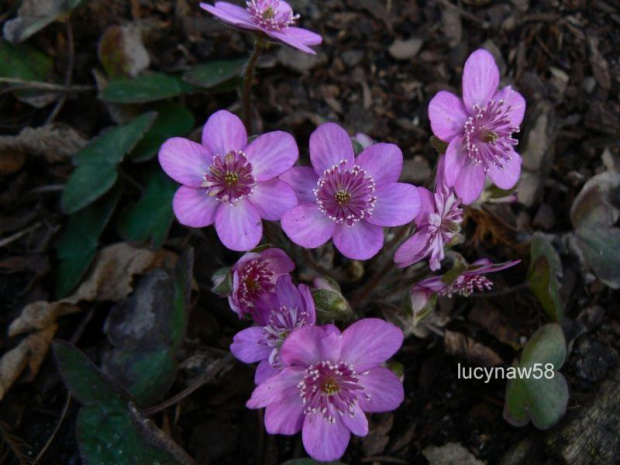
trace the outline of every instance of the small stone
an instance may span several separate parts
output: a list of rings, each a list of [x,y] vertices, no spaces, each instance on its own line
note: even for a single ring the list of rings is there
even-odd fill
[[[421,48],[423,44],[422,39],[414,38],[406,40],[397,40],[389,47],[388,51],[392,57],[398,60],[408,60],[413,58],[417,55]]]
[[[361,63],[364,58],[364,52],[361,50],[354,49],[352,50],[348,50],[342,53],[341,57],[346,66],[350,67],[354,67]]]

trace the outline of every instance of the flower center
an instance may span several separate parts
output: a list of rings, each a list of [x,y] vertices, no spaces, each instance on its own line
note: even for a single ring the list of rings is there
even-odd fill
[[[252,165],[248,160],[246,154],[241,151],[232,150],[224,156],[216,155],[213,158],[213,162],[208,172],[204,174],[204,180],[201,186],[207,188],[209,196],[214,196],[218,200],[225,203],[236,203],[237,201],[250,195],[256,185],[256,181],[252,174]]]
[[[350,226],[363,219],[371,216],[377,199],[375,195],[375,183],[372,177],[363,169],[356,165],[349,169],[345,168],[346,160],[339,163],[324,171],[323,175],[317,183],[318,188],[313,191],[315,195],[317,204],[321,212],[334,221],[339,224],[346,222]]]
[[[519,131],[519,127],[511,125],[509,115],[511,108],[504,100],[492,100],[482,107],[474,105],[474,115],[469,117],[464,127],[466,151],[470,159],[476,164],[480,164],[486,173],[493,164],[501,169],[506,161],[511,160],[512,146],[517,145],[518,141],[511,136]]]
[[[434,236],[438,234],[442,236],[444,242],[449,242],[455,234],[460,231],[460,224],[462,220],[463,211],[460,207],[460,202],[453,191],[444,189],[436,192],[434,196],[436,211],[428,215],[428,234]]]
[[[250,0],[246,2],[247,8],[253,22],[260,27],[270,31],[280,31],[292,25],[299,17],[299,15],[294,15],[292,11],[288,8],[284,8],[280,10],[280,0]]]
[[[240,281],[239,291],[238,295],[241,302],[247,305],[252,305],[257,298],[264,292],[270,292],[275,288],[274,281],[274,272],[269,269],[269,260],[251,260],[245,264],[239,273]]]
[[[334,363],[330,361],[322,361],[307,368],[303,379],[297,386],[304,405],[304,415],[321,414],[327,422],[334,423],[337,414],[342,415],[346,413],[355,416],[355,409],[361,396],[369,400],[370,396],[364,392],[365,388],[360,382],[360,376],[351,364],[343,362]]]
[[[293,330],[305,326],[309,324],[309,315],[304,311],[300,311],[297,307],[289,308],[285,306],[281,306],[280,308],[274,309],[270,312],[268,323],[263,329],[262,343],[274,349],[270,355],[269,360],[271,365],[276,368],[281,368],[281,363],[279,357],[279,351],[284,341]]]
[[[493,283],[487,278],[481,275],[460,275],[453,284],[439,291],[438,294],[444,296],[452,297],[453,294],[459,294],[466,297],[475,291],[479,291],[479,292],[492,289]]]

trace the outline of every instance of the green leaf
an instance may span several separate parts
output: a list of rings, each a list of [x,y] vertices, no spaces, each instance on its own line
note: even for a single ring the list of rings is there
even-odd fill
[[[212,88],[232,79],[239,77],[243,71],[248,59],[246,58],[231,60],[220,60],[214,61],[197,66],[184,73],[183,80],[195,86],[207,88]]]
[[[76,212],[89,205],[107,192],[115,183],[118,177],[117,166],[123,159],[126,154],[133,149],[153,123],[156,113],[152,112],[143,115],[125,125],[109,130],[73,157],[74,164],[78,167],[72,175],[64,189],[61,201],[64,211],[69,214]]]
[[[433,136],[429,139],[431,144],[436,150],[440,155],[442,155],[446,153],[449,144],[441,140],[435,136]]]
[[[182,465],[195,463],[180,447],[139,413],[131,403],[131,398],[122,388],[104,374],[80,351],[68,342],[56,341],[53,345],[53,349],[60,373],[69,390],[84,406],[79,413],[76,424],[78,442],[83,461],[87,464],[151,464]]]
[[[172,206],[172,200],[178,186],[174,181],[170,180],[166,174],[158,167],[154,167],[149,174],[146,187],[141,199],[135,204],[124,209],[118,217],[117,225],[119,232],[123,238],[130,242],[145,242],[149,241],[154,248],[160,248],[165,241],[174,216]]]
[[[57,298],[62,298],[69,294],[79,283],[89,267],[97,252],[98,241],[106,225],[109,221],[115,209],[121,194],[121,188],[119,183],[115,189],[86,208],[71,216],[68,223],[63,230],[55,253],[60,261],[56,275],[55,288]]]
[[[517,370],[531,370],[529,377],[523,374],[515,379],[509,379],[507,386],[504,414],[504,418],[514,426],[525,426],[530,420],[539,429],[547,429],[556,424],[565,413],[569,396],[566,380],[558,370],[563,366],[566,356],[566,342],[561,327],[556,324],[550,324],[542,327],[529,340],[524,349],[520,361],[515,361],[510,369]],[[537,366],[540,371],[536,372]]]
[[[531,262],[528,274],[528,282],[532,291],[538,299],[546,312],[553,321],[561,323],[564,319],[564,310],[559,291],[560,287],[558,279],[562,272],[562,267],[560,259],[551,242],[548,238],[541,234],[536,233],[532,239],[530,248]]]
[[[27,81],[40,81],[44,82],[50,79],[53,72],[53,62],[52,58],[44,54],[29,44],[18,45],[14,45],[0,39],[0,77],[17,78]]]
[[[168,102],[155,107],[158,115],[150,129],[127,158],[133,162],[140,162],[148,160],[157,154],[162,144],[169,138],[186,135],[194,128],[195,120],[193,114],[183,106],[172,102]]]
[[[105,88],[100,92],[100,98],[105,101],[113,103],[125,104],[136,103],[147,103],[176,97],[184,93],[193,91],[193,87],[182,81],[180,77],[162,73],[151,73],[142,75],[132,79],[119,79],[111,80]]]
[[[139,406],[153,405],[168,390],[176,375],[177,367],[176,355],[185,335],[192,276],[193,254],[190,250],[179,258],[174,276],[161,269],[151,271],[138,280],[134,293],[115,307],[109,314],[104,326],[111,346],[105,353],[103,367],[105,372],[111,375],[132,394]]]

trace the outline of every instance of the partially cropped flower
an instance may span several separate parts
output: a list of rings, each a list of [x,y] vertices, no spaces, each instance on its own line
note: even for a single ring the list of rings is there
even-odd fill
[[[255,381],[258,385],[272,376],[277,375],[283,368],[280,356],[280,352],[282,345],[288,336],[295,330],[302,327],[315,324],[316,318],[315,308],[312,296],[308,287],[302,284],[295,288],[289,275],[279,277],[274,291],[261,296],[256,303],[252,313],[257,326],[247,328],[236,335],[230,348],[233,355],[243,362],[248,363],[260,362],[255,375]]]
[[[431,277],[420,282],[412,288],[411,293],[412,300],[422,303],[425,298],[429,298],[434,293],[441,296],[451,297],[455,294],[461,295],[466,297],[475,292],[490,290],[494,284],[483,274],[496,272],[507,269],[520,263],[520,260],[512,261],[500,264],[493,264],[489,259],[479,259],[470,265],[457,277],[450,282],[445,275]]]
[[[296,190],[300,204],[282,216],[282,228],[291,240],[302,247],[315,248],[324,244],[333,237],[335,247],[345,256],[354,259],[363,260],[371,258],[382,248],[384,239],[383,227],[399,226],[411,222],[420,209],[420,196],[415,186],[397,182],[402,171],[403,159],[400,149],[394,144],[377,143],[371,146],[355,157],[351,139],[344,129],[333,123],[324,123],[310,136],[310,157],[313,167],[295,167],[280,177]]]
[[[200,3],[201,7],[222,21],[238,28],[253,31],[264,34],[270,38],[310,54],[316,54],[309,46],[318,45],[322,42],[321,36],[308,30],[293,26],[300,16],[293,13],[291,6],[283,0],[248,0],[245,8],[226,2],[216,2],[214,6],[206,3]]]
[[[360,144],[363,149],[365,149],[376,143],[371,137],[364,133],[357,133],[353,138],[354,140]]]
[[[275,289],[277,278],[293,271],[295,265],[282,249],[271,248],[258,253],[246,253],[231,269],[233,285],[232,292],[228,298],[231,309],[241,317],[252,313],[255,303],[263,294],[271,292]]]
[[[445,166],[445,177],[448,186],[453,186],[457,194],[466,205],[474,202],[482,192],[487,174],[495,185],[504,190],[512,188],[518,181],[521,169],[521,158],[514,148],[518,141],[511,136],[518,131],[523,118],[526,105],[524,98],[509,86],[499,89],[499,70],[491,54],[483,48],[471,54],[465,64],[462,81],[463,94],[462,100],[451,92],[441,91],[429,103],[429,116],[434,134],[443,141],[449,143],[446,153]]]
[[[279,221],[283,213],[297,205],[297,199],[291,187],[276,177],[291,168],[298,158],[298,148],[294,139],[290,134],[279,131],[263,134],[248,144],[246,129],[238,117],[227,111],[221,110],[211,116],[203,128],[202,145],[177,136],[164,143],[159,152],[159,162],[166,173],[173,179],[182,184],[173,199],[173,208],[176,216],[183,225],[198,228],[214,224],[219,238],[227,248],[237,251],[249,250],[257,246],[262,236],[262,219]]]
[[[256,387],[246,406],[253,409],[266,407],[265,416],[265,427],[270,434],[294,435],[301,430],[304,447],[311,457],[320,461],[331,461],[340,458],[344,453],[352,433],[358,436],[365,436],[368,432],[368,423],[365,412],[384,412],[396,409],[404,399],[403,387],[398,377],[382,365],[400,349],[403,339],[403,333],[393,325],[378,319],[364,319],[356,322],[342,333],[333,325],[303,327],[293,332],[283,344],[280,355],[284,368],[282,372]]]
[[[434,194],[424,188],[418,188],[422,199],[420,212],[415,219],[417,229],[414,234],[401,245],[397,250],[394,258],[399,267],[405,267],[418,262],[429,256],[430,269],[434,271],[441,268],[440,264],[444,257],[444,247],[459,233],[463,212],[460,206],[460,201],[456,196],[453,190],[439,184]]]

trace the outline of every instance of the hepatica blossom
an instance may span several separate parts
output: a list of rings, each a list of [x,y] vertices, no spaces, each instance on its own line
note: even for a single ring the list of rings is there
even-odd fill
[[[274,292],[263,294],[256,303],[252,313],[256,326],[243,330],[236,335],[231,346],[231,352],[240,360],[247,363],[260,362],[256,372],[255,380],[258,384],[279,373],[282,368],[282,363],[279,355],[282,344],[295,329],[314,324],[316,320],[315,305],[309,288],[302,284],[295,288],[289,275],[284,275],[278,279]]]
[[[481,49],[471,54],[465,64],[462,81],[463,93],[462,100],[450,92],[440,91],[429,103],[429,116],[434,134],[439,138],[449,144],[446,152],[445,167],[445,178],[448,186],[453,188],[465,204],[471,204],[481,195],[487,175],[498,188],[508,190],[515,186],[519,178],[521,169],[521,158],[514,148],[518,141],[511,136],[518,131],[523,118],[526,105],[524,98],[509,86],[499,89],[499,70],[492,56],[488,51]]]
[[[383,412],[395,409],[402,403],[404,396],[403,386],[398,377],[382,365],[388,359],[402,346],[403,333],[392,324],[378,319],[362,319],[353,324],[342,333],[334,325],[302,327],[290,334],[283,344],[280,353],[283,369],[280,373],[257,386],[247,404],[249,408],[265,408],[265,425],[268,433],[291,435],[301,431],[305,450],[315,459],[321,461],[332,461],[342,456],[349,442],[351,433],[362,437],[368,433],[368,423],[365,412]]]
[[[241,29],[259,32],[273,39],[310,54],[316,54],[309,46],[318,45],[322,42],[321,36],[310,31],[292,26],[299,18],[299,14],[294,14],[292,8],[287,2],[280,0],[248,0],[245,8],[226,2],[217,2],[213,5],[201,3],[201,7],[222,21]]]
[[[280,177],[296,189],[300,204],[282,216],[282,228],[291,240],[302,247],[315,248],[324,244],[333,237],[336,248],[346,257],[362,260],[371,258],[382,248],[384,239],[382,227],[399,226],[412,221],[420,210],[420,196],[415,186],[397,182],[402,170],[403,159],[400,149],[394,144],[377,143],[371,146],[355,157],[352,142],[345,130],[333,123],[324,123],[310,136],[310,156],[313,167],[295,167]]]
[[[456,196],[453,190],[445,187],[442,183],[438,183],[437,192],[433,193],[423,187],[418,189],[422,199],[420,211],[415,219],[417,231],[397,249],[394,259],[398,266],[405,267],[418,262],[429,256],[430,269],[434,271],[440,269],[440,264],[444,257],[444,246],[449,243],[460,230],[463,212],[460,206],[460,201]]]
[[[232,274],[233,288],[228,300],[231,309],[241,317],[251,313],[257,300],[264,294],[274,291],[277,280],[280,276],[292,272],[295,266],[289,257],[280,249],[271,248],[258,253],[251,252],[244,255],[231,269]]]
[[[202,145],[180,137],[170,139],[164,143],[159,152],[159,161],[165,172],[182,185],[174,196],[173,207],[176,216],[183,225],[198,228],[214,224],[219,238],[227,248],[237,251],[247,251],[257,246],[262,236],[262,219],[276,221],[288,210],[297,205],[297,199],[291,187],[276,177],[291,168],[298,158],[298,148],[294,139],[290,134],[279,131],[267,133],[258,137],[248,145],[246,130],[240,118],[222,109],[211,116],[203,128]]]

